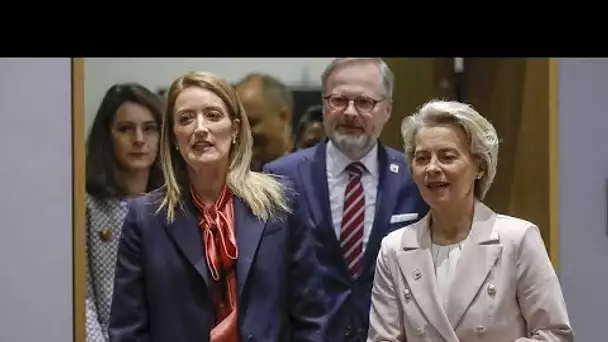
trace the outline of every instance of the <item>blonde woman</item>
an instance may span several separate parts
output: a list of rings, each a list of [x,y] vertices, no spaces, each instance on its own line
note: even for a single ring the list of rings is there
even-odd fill
[[[444,342],[484,341],[491,342],[522,342],[527,341],[572,342],[573,335],[560,285],[550,261],[537,226],[530,222],[494,212],[482,202],[495,176],[498,157],[498,136],[493,126],[470,106],[458,102],[432,101],[422,106],[418,112],[404,120],[402,128],[406,155],[415,181],[423,198],[430,205],[430,213],[418,222],[389,234],[383,239],[375,273],[370,316],[369,342],[425,341]]]
[[[193,72],[174,80],[168,91],[166,111],[161,136],[160,158],[166,184],[164,188],[133,202],[126,217],[118,253],[109,335],[112,342],[134,341],[211,342],[261,341],[274,342],[299,341],[323,341],[321,330],[325,308],[317,276],[317,263],[309,231],[292,218],[293,191],[272,177],[250,171],[252,139],[246,113],[229,83],[223,79],[207,72]]]

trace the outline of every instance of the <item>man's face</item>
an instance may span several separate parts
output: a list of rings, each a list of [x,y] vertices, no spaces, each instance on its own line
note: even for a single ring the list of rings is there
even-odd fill
[[[380,135],[385,124],[389,119],[392,108],[392,101],[385,96],[379,67],[372,63],[352,63],[338,67],[328,77],[324,95],[326,99],[324,103],[324,123],[327,135],[344,152],[348,151],[355,154],[359,154],[368,150],[373,146]]]
[[[282,156],[289,151],[288,138],[290,121],[291,117],[288,112],[288,109],[266,102],[263,96],[259,82],[251,82],[237,88],[237,93],[241,100],[246,111],[251,128],[253,139],[253,150],[252,169],[259,170],[265,164]]]

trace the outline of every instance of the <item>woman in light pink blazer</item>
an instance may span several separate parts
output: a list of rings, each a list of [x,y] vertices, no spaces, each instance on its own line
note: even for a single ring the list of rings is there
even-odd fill
[[[423,197],[431,209],[428,215],[418,222],[390,234],[384,238],[378,258],[373,288],[368,342],[408,341],[461,342],[477,341],[498,342],[551,341],[573,341],[573,334],[559,282],[550,261],[537,226],[524,220],[495,213],[481,202],[489,188],[496,173],[499,140],[493,126],[470,106],[458,102],[432,101],[422,106],[418,113],[404,119],[402,130],[406,152],[414,179]]]

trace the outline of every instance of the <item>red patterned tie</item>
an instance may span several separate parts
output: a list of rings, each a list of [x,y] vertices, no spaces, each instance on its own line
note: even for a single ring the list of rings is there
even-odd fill
[[[349,176],[349,180],[345,192],[343,217],[340,234],[340,245],[351,275],[355,278],[359,275],[363,265],[363,240],[365,207],[365,199],[361,177],[364,171],[364,166],[360,163],[356,162],[349,165],[346,170]]]

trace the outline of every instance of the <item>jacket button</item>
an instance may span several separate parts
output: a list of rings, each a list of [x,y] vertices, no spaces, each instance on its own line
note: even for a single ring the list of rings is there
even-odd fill
[[[346,337],[350,337],[352,334],[352,330],[350,326],[349,325],[346,329],[344,336]]]
[[[404,291],[404,295],[407,302],[408,301],[411,299],[412,295],[410,290],[409,289],[405,289]]]
[[[493,284],[489,284],[487,290],[488,294],[491,296],[495,296],[497,291],[496,286]]]

